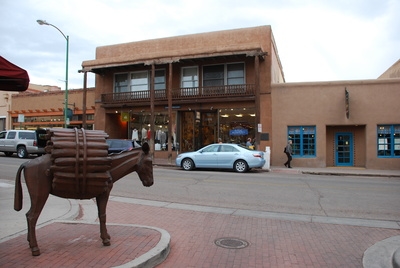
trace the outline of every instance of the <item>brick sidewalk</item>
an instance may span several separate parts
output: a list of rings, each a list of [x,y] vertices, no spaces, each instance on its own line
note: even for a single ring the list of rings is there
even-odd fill
[[[127,225],[131,224],[157,227],[165,230],[171,235],[170,252],[166,260],[157,267],[284,267],[362,267],[363,252],[377,242],[392,236],[400,235],[400,230],[342,225],[279,220],[168,208],[127,203],[110,200],[107,209],[108,230],[111,236],[111,247],[103,247],[99,235],[99,224],[79,224],[52,223],[37,230],[38,242],[42,252],[41,256],[32,258],[25,235],[21,235],[0,244],[0,267],[109,267],[121,265],[146,251],[158,242],[159,234],[150,230],[143,230]],[[250,244],[246,247],[239,249],[228,249],[216,245],[214,240],[225,237],[242,239]]]
[[[171,234],[171,250],[167,259],[157,267],[300,267],[362,267],[362,259],[364,251],[377,242],[389,237],[400,234],[400,230],[329,224],[313,223],[279,220],[201,212],[131,204],[110,201],[107,214],[109,222],[129,223],[153,226],[164,229]],[[214,240],[224,237],[231,237],[243,239],[251,244],[247,247],[240,249],[227,249],[215,245]]]
[[[157,244],[160,239],[160,233],[155,230],[131,226],[115,225],[108,224],[107,228],[111,236],[111,246],[107,247],[103,246],[100,237],[99,228],[99,224],[86,224],[78,222],[74,223],[55,222],[37,229],[37,237],[41,255],[36,257],[32,257],[30,248],[25,235],[21,235],[17,237],[0,244],[0,267],[62,267],[66,268],[71,267],[110,267],[122,265],[129,262],[151,250]]]

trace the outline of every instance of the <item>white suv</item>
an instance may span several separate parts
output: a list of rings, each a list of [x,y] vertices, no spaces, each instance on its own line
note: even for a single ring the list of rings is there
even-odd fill
[[[36,130],[12,130],[4,131],[0,132],[0,152],[4,152],[5,156],[10,156],[16,153],[19,158],[27,158],[31,154],[35,154],[39,156],[45,153],[45,148],[47,140],[45,138],[46,130],[42,129]]]

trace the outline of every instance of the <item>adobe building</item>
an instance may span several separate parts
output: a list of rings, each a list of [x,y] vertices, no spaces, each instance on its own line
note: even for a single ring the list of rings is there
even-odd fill
[[[21,92],[15,91],[5,91],[1,92],[0,103],[0,129],[1,131],[11,129],[13,129],[12,123],[12,119],[10,113],[12,109],[12,102],[13,98],[12,97],[13,95],[30,93],[34,93],[54,91],[60,91],[61,89],[60,88],[56,86],[42,85],[38,85],[30,83],[26,91]]]
[[[400,169],[400,115],[399,111],[400,89],[400,79],[377,79],[374,80],[320,82],[272,84],[272,110],[273,126],[272,139],[274,143],[272,150],[272,165],[279,166],[286,161],[286,157],[282,152],[288,138],[292,140],[294,152],[292,166],[315,167],[354,167],[374,169]]]
[[[400,78],[400,59],[395,63],[387,70],[381,75],[377,78],[379,79],[396,78]]]
[[[113,138],[133,138],[139,141],[150,141],[156,157],[173,157],[172,152],[182,152],[196,150],[208,144],[217,142],[219,137],[226,142],[244,143],[248,137],[254,138],[259,148],[272,145],[271,140],[272,123],[271,84],[284,82],[283,74],[270,25],[257,27],[181,36],[99,47],[96,50],[96,59],[82,62],[83,71],[95,72],[96,76],[95,107],[96,111],[95,124],[97,129],[103,129]]]
[[[0,96],[0,131],[11,129],[11,118],[8,113],[11,109],[12,100],[12,96],[18,94],[18,92],[14,91],[2,91]]]
[[[60,128],[64,127],[64,107],[65,91],[57,90],[30,90],[25,92],[12,95],[12,103],[8,112],[11,119],[11,125],[9,129],[26,129],[49,128]],[[84,125],[86,129],[94,129],[94,88],[90,88],[85,91],[81,89],[68,90],[68,103],[70,119],[68,127],[71,128],[73,127],[82,128]]]
[[[293,166],[324,167],[333,166],[384,169],[400,169],[400,118],[397,107],[400,96],[400,78],[370,80],[299,83],[286,83],[270,25],[257,27],[180,36],[98,47],[96,51],[96,59],[82,62],[83,71],[96,73],[95,112],[94,123],[97,129],[105,130],[112,138],[126,138],[140,141],[149,141],[155,157],[174,158],[178,152],[194,151],[221,138],[225,142],[244,143],[248,137],[255,139],[256,148],[262,150],[271,149],[271,166],[283,166],[285,156],[282,151],[288,139],[293,141],[294,155]]]

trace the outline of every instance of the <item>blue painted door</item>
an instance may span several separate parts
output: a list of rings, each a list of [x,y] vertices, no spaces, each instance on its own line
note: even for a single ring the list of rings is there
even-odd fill
[[[336,133],[335,136],[335,165],[338,166],[353,166],[353,135],[354,134],[345,132],[346,133]]]

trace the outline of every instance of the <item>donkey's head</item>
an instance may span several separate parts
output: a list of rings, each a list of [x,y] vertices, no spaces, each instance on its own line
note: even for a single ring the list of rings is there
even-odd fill
[[[140,160],[138,164],[137,173],[143,185],[144,186],[148,187],[153,185],[154,181],[153,180],[153,165],[151,156],[149,154],[150,148],[148,144],[149,143],[143,143],[142,147],[141,148],[144,153],[142,155]]]

